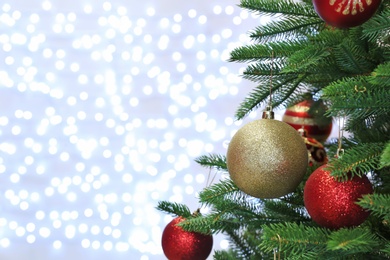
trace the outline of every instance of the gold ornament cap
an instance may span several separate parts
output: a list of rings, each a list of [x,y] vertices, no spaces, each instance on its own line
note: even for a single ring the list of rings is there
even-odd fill
[[[265,111],[263,111],[262,118],[263,119],[274,119],[274,112],[272,111],[272,107],[269,105],[267,106]]]

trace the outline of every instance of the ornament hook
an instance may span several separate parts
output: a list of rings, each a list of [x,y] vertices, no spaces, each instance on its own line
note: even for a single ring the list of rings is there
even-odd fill
[[[278,247],[274,248],[273,253],[274,251],[274,260],[280,260],[281,258],[281,238],[279,234],[277,234],[279,245]]]
[[[363,93],[367,90],[365,86],[361,87],[359,87],[356,85],[355,84],[355,88],[354,88],[356,92],[360,93],[358,92]]]
[[[339,119],[338,140],[338,148],[336,154],[336,158],[340,158],[344,153],[344,149],[342,147],[342,143],[343,133],[345,117],[341,120],[341,116]]]

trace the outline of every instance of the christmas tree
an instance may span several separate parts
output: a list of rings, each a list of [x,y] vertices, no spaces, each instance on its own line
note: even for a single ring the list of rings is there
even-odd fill
[[[179,224],[183,230],[205,234],[225,233],[231,243],[229,251],[218,251],[213,254],[215,259],[390,259],[390,57],[390,1],[321,1],[330,5],[346,4],[352,6],[350,11],[355,22],[335,20],[335,15],[328,16],[334,20],[327,20],[328,7],[319,4],[320,0],[309,1],[277,0],[241,0],[240,7],[252,11],[258,15],[272,17],[271,22],[254,28],[250,33],[254,43],[250,45],[239,47],[232,51],[230,61],[249,63],[242,76],[246,79],[255,83],[254,89],[237,108],[236,119],[241,120],[254,110],[267,108],[269,113],[271,109],[286,108],[311,98],[315,104],[324,103],[327,108],[324,118],[342,119],[339,138],[327,140],[324,144],[329,161],[322,166],[309,164],[303,177],[294,190],[276,198],[249,195],[230,178],[220,181],[201,191],[199,195],[200,204],[211,209],[207,214],[192,214],[187,205],[163,201],[156,208],[167,213],[181,216],[186,219]],[[350,184],[355,180],[369,180],[372,185],[372,191],[368,190],[352,203],[367,214],[356,224],[353,219],[355,214],[353,210],[341,216],[331,212],[332,224],[314,218],[316,212],[326,203],[338,203],[342,195],[358,184]],[[227,155],[210,154],[199,157],[195,160],[206,168],[229,173]],[[335,190],[325,189],[324,173],[329,173]],[[318,190],[325,191],[326,201],[318,202],[315,196]],[[368,5],[380,4],[369,14],[364,13]],[[314,104],[308,112],[314,114],[319,108]],[[318,171],[322,174],[319,180],[311,180]],[[271,184],[270,189],[278,191],[278,185]],[[328,206],[327,211],[331,211],[333,204]]]

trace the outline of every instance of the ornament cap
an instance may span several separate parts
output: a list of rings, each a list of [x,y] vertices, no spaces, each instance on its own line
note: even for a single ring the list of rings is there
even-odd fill
[[[269,106],[267,106],[265,111],[263,111],[262,119],[274,119],[274,112],[272,111],[272,107],[268,105]]]
[[[308,137],[308,135],[307,131],[304,127],[303,125],[302,127],[297,130],[299,134],[303,137]]]

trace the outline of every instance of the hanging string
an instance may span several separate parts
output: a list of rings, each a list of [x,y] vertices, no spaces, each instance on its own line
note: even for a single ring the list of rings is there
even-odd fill
[[[214,172],[214,174],[212,178],[211,177],[211,168],[209,170],[207,179],[205,188],[207,188],[211,186],[211,185],[214,181],[217,174],[217,172]],[[211,180],[209,179],[211,178]]]
[[[338,147],[336,155],[337,157],[338,158],[344,154],[344,149],[342,147],[342,142],[344,126],[345,116],[343,117],[340,116],[338,120],[339,120],[338,127]]]
[[[207,177],[207,178],[204,189],[205,189],[209,188],[214,181],[216,177],[217,173],[217,171],[215,171],[213,176],[211,178],[211,173],[212,169],[210,168],[209,167],[209,171]],[[198,210],[200,210],[201,204],[199,201],[199,205]]]
[[[263,113],[262,118],[265,119],[274,119],[274,113],[272,110],[272,95],[273,75],[274,57],[274,53],[272,50],[271,59],[270,76],[269,94],[269,102],[267,106],[266,105],[266,109]]]
[[[274,59],[274,54],[273,50],[271,56],[271,60],[270,77],[270,87],[269,92],[270,90],[269,99],[269,106],[271,109],[272,111],[272,95],[273,79],[273,75]]]

